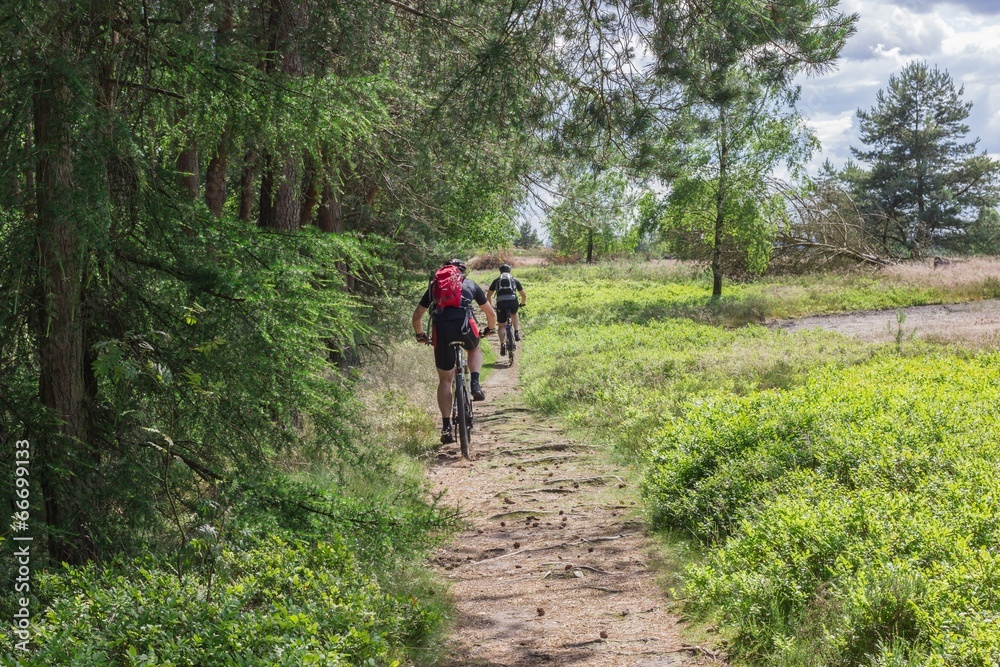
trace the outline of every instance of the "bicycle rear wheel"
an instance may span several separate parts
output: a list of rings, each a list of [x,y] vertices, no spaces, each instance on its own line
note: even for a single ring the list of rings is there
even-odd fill
[[[513,337],[512,331],[509,327],[506,332],[506,347],[509,363],[512,366],[514,362],[515,354],[515,343]]]
[[[459,438],[461,455],[467,459],[471,460],[469,452],[471,417],[471,407],[468,394],[462,377],[456,376],[455,398],[457,417],[457,425],[459,433]]]

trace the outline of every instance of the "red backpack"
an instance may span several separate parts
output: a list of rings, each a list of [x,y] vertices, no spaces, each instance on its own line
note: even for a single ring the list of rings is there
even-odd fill
[[[438,269],[430,283],[429,291],[435,310],[439,312],[446,307],[462,307],[462,289],[464,281],[464,275],[458,266],[446,265]]]

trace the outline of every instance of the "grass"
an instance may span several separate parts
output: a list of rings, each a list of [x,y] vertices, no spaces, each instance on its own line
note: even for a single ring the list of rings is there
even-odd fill
[[[710,276],[701,266],[680,262],[603,264],[593,266],[525,267],[515,272],[525,285],[532,303],[542,302],[541,315],[563,315],[581,323],[626,320],[639,322],[662,317],[683,317],[707,323],[733,327],[749,323],[829,313],[885,309],[916,305],[963,302],[1000,297],[1000,261],[990,258],[974,258],[937,269],[921,264],[900,264],[877,273],[863,272],[813,274],[800,276],[768,278],[749,284],[725,284],[722,298],[716,301],[710,299]],[[595,286],[617,283],[617,290],[601,290]]]
[[[710,303],[705,278],[684,264],[620,265],[519,270],[531,303],[522,377],[527,398],[534,406],[596,431],[643,468],[647,510],[666,535],[671,588],[684,598],[686,612],[720,624],[736,660],[754,665],[991,665],[1000,657],[1000,518],[1000,422],[994,407],[1000,399],[1000,355],[905,339],[877,346],[820,331],[772,331],[747,320],[997,297],[999,263],[983,259],[944,267],[899,266],[876,275],[840,274],[764,280],[751,285],[729,286],[725,302]]]

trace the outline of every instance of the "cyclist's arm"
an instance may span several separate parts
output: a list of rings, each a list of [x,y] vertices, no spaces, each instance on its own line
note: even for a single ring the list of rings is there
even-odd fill
[[[493,303],[493,300],[494,290],[490,289],[489,291],[488,289],[486,296],[487,300],[489,303]]]
[[[492,330],[496,330],[497,326],[497,320],[496,311],[490,303],[481,287],[476,284],[473,294],[475,302],[486,315],[487,319],[487,327]]]
[[[526,295],[524,290],[519,288],[518,292],[520,296],[520,306],[524,306],[526,301]]]
[[[484,304],[480,304],[480,308],[485,314],[487,318],[487,327],[490,329],[495,331],[497,328],[497,319],[496,312],[492,305],[487,300]]]
[[[412,316],[412,324],[415,334],[419,336],[423,333],[423,317],[428,309],[422,305],[418,305],[415,309]]]

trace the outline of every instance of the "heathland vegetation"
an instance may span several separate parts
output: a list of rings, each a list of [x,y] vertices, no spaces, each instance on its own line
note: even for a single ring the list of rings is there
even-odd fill
[[[733,286],[725,301],[709,299],[709,276],[684,266],[615,265],[520,271],[519,276],[532,287],[531,336],[524,361],[525,394],[536,407],[558,414],[612,443],[624,459],[641,468],[648,514],[656,527],[703,547],[685,573],[681,595],[688,613],[718,621],[734,657],[757,665],[987,665],[1000,651],[995,545],[1000,538],[997,465],[1000,455],[995,404],[1000,383],[1000,360],[994,352],[900,337],[887,344],[867,344],[824,331],[788,332],[754,323],[769,317],[997,297],[998,265],[984,261],[978,271],[943,280],[929,268],[870,274],[816,275]]]

